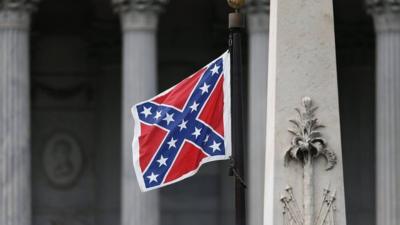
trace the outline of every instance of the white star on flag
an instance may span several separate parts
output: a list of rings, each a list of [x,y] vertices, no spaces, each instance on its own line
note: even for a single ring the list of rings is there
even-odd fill
[[[161,155],[160,159],[157,160],[158,164],[159,162],[159,167],[164,166],[162,165],[167,166],[166,162],[168,159],[169,158],[165,158]]]
[[[205,82],[201,88],[200,89],[202,90],[202,94],[201,92],[202,96],[204,93],[208,93],[208,89],[210,86],[211,85],[207,85]]]
[[[169,146],[168,150],[169,149],[172,147],[176,148],[176,145],[177,139],[171,138],[172,139],[168,142],[167,143]]]
[[[196,101],[189,107],[191,110],[191,112],[196,111],[197,111],[197,107],[199,106],[198,102],[197,104]]]
[[[209,135],[207,135],[204,141],[204,142],[208,142],[209,138]]]
[[[180,129],[181,132],[182,130],[187,128],[187,127],[186,125],[188,121],[182,120],[182,121],[178,126]]]
[[[152,107],[146,108],[147,107],[143,107],[143,111],[140,113],[145,115],[145,119],[146,118],[150,115],[152,114],[151,111]]]
[[[199,128],[195,127],[195,132],[192,133],[192,136],[193,134],[196,138],[196,140],[201,133],[201,130],[203,129],[197,129]]]
[[[156,111],[156,115],[155,115],[154,119],[158,120],[161,116],[161,111]]]
[[[152,172],[150,176],[147,176],[148,180],[149,178],[149,183],[155,182],[159,182],[157,180],[157,177],[160,175],[156,174],[155,174]]]
[[[173,118],[174,113],[173,115],[173,113],[171,114],[166,113],[166,116],[163,120],[167,121],[167,125],[169,125],[169,123],[175,121]]]
[[[219,147],[221,143],[216,143],[218,142],[213,141],[213,144],[209,147],[213,149],[213,152],[218,151],[220,151],[220,147]]]
[[[215,64],[213,68],[212,70],[211,68],[212,75],[217,74],[218,74],[219,70],[220,67]]]

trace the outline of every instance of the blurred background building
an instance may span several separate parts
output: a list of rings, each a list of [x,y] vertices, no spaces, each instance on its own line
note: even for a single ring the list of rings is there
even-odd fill
[[[139,193],[131,162],[131,142],[133,126],[129,108],[138,101],[143,100],[173,85],[227,50],[227,15],[229,11],[225,0],[88,0],[0,0],[0,225],[7,225],[201,225],[233,225],[234,214],[232,177],[228,177],[228,162],[213,163],[202,168],[199,174],[178,184],[144,194]],[[400,224],[400,154],[400,53],[400,0],[334,0],[341,121],[343,146],[347,215],[348,225],[396,225]],[[248,145],[249,225],[262,224],[263,156],[265,141],[265,115],[267,76],[268,28],[268,0],[252,0],[247,5],[246,75],[248,98]]]

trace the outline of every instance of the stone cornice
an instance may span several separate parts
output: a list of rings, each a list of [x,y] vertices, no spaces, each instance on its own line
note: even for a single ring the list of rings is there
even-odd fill
[[[268,14],[269,13],[270,5],[270,0],[249,0],[246,4],[245,9],[248,14],[260,13],[264,13]]]
[[[162,8],[162,6],[168,3],[168,0],[112,0],[112,3],[114,8],[116,12],[124,12],[133,10],[136,11],[160,11]]]
[[[36,9],[36,5],[41,1],[39,0],[0,0],[0,10],[21,10],[32,11]]]
[[[391,12],[400,12],[400,0],[366,0],[366,4],[367,10],[369,13],[374,14],[378,13],[378,14],[382,13]]]

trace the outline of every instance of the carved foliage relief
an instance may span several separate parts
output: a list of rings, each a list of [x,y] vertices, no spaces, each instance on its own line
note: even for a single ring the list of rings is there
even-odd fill
[[[295,161],[302,164],[303,168],[303,203],[298,203],[293,192],[293,188],[288,186],[283,193],[280,200],[283,206],[283,225],[335,225],[334,213],[335,209],[336,192],[329,190],[329,188],[324,189],[321,204],[315,208],[314,203],[314,197],[313,162],[322,156],[327,162],[326,170],[330,170],[335,167],[337,161],[337,157],[335,153],[329,149],[326,141],[323,137],[321,130],[325,126],[321,125],[315,115],[318,107],[314,106],[311,97],[304,97],[302,100],[302,108],[294,108],[298,115],[297,119],[288,120],[294,125],[288,131],[293,135],[290,146],[285,153],[284,160],[285,166],[288,166],[290,161]]]

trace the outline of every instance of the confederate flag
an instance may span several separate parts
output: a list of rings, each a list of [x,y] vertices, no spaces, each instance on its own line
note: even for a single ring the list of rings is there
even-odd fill
[[[202,164],[213,161],[227,159],[231,156],[230,139],[231,126],[230,101],[230,56],[227,52],[175,86],[151,99],[140,103],[132,107],[132,113],[135,120],[133,146],[133,164],[141,190],[146,191],[162,187],[180,181],[193,175],[198,171]]]

